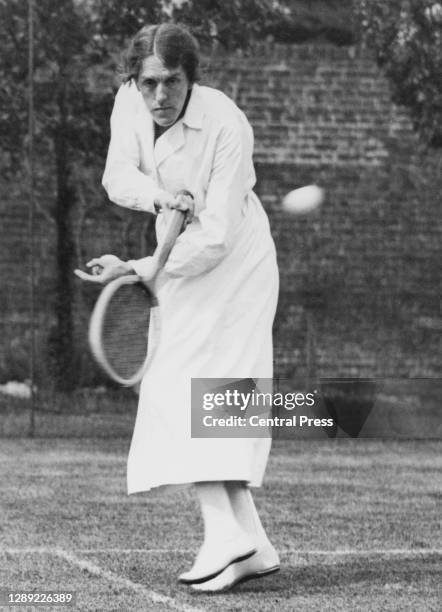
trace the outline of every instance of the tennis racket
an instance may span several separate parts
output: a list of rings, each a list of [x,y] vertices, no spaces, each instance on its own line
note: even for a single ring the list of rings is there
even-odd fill
[[[108,283],[103,289],[99,296],[90,319],[89,332],[89,344],[96,361],[113,380],[125,386],[132,386],[139,382],[150,365],[159,342],[160,330],[160,318],[157,298],[155,294],[155,282],[169,255],[183,227],[185,215],[181,210],[172,210],[166,231],[153,256],[154,275],[146,284],[137,274],[122,276]]]

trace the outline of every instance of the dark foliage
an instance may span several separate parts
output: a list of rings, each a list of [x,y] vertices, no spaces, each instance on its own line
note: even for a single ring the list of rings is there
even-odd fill
[[[432,0],[355,0],[356,12],[359,18],[362,36],[370,48],[374,50],[378,62],[391,82],[393,101],[408,108],[415,128],[425,143],[433,147],[442,148],[442,3]]]

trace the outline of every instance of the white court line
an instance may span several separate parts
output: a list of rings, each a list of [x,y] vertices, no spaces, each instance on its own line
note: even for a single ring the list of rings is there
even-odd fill
[[[2,551],[11,554],[46,554],[56,556],[79,568],[88,572],[92,575],[107,580],[113,584],[130,589],[147,598],[154,604],[163,604],[168,606],[178,612],[205,612],[202,609],[182,603],[178,603],[172,598],[161,594],[138,583],[134,582],[115,573],[104,569],[94,563],[76,556],[75,554],[56,548],[43,548],[39,548],[9,549],[5,549]]]
[[[328,550],[312,549],[308,550],[298,549],[289,549],[278,551],[281,556],[293,555],[330,556],[361,556],[388,555],[392,556],[409,555],[423,555],[442,554],[442,548],[414,548],[392,549],[376,549],[344,549]],[[82,554],[144,554],[148,555],[165,554],[194,554],[197,550],[189,549],[171,549],[159,548],[155,549],[141,548],[98,548],[94,549],[75,549],[73,553]],[[0,552],[11,554],[58,554],[60,549],[41,547],[26,547],[22,548],[12,548],[0,549]]]
[[[419,555],[438,554],[442,554],[442,549],[435,549],[431,548],[425,549],[364,549],[366,550],[357,549],[318,550],[316,549],[309,550],[293,549],[278,551],[280,556],[289,555],[303,555],[334,556],[357,555],[363,556],[380,555],[391,555],[389,556],[415,554]],[[186,549],[130,549],[108,548],[100,549],[80,549],[75,552],[82,554],[106,553],[111,554],[129,554],[133,553],[140,554],[191,554],[196,552],[196,550]]]
[[[74,554],[60,549],[55,549],[54,554],[81,569],[87,571],[91,574],[107,580],[113,583],[130,589],[148,598],[154,603],[167,605],[173,609],[182,612],[204,612],[201,608],[197,608],[183,603],[179,603],[169,596],[162,595],[151,589],[147,589],[141,584],[134,582],[115,573],[104,569],[95,564],[80,558]]]

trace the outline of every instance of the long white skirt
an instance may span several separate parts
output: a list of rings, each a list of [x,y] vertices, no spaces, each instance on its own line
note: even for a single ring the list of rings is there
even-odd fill
[[[128,461],[128,493],[134,493],[165,485],[180,485],[202,481],[219,481],[236,480],[245,481],[251,486],[261,486],[271,444],[270,438],[203,439],[191,437],[191,378],[271,378],[273,373],[272,326],[276,308],[279,283],[275,249],[266,215],[254,193],[240,228],[234,248],[217,267],[196,277],[168,279],[158,292],[162,324],[161,339],[153,361],[141,384],[137,416]]]

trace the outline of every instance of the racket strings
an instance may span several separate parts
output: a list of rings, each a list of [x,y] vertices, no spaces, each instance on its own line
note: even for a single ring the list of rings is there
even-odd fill
[[[108,303],[102,324],[102,337],[103,349],[110,367],[122,378],[129,379],[136,374],[143,366],[148,354],[149,344],[148,339],[150,326],[152,318],[152,308],[155,304],[149,291],[140,283],[121,286],[114,294]]]

